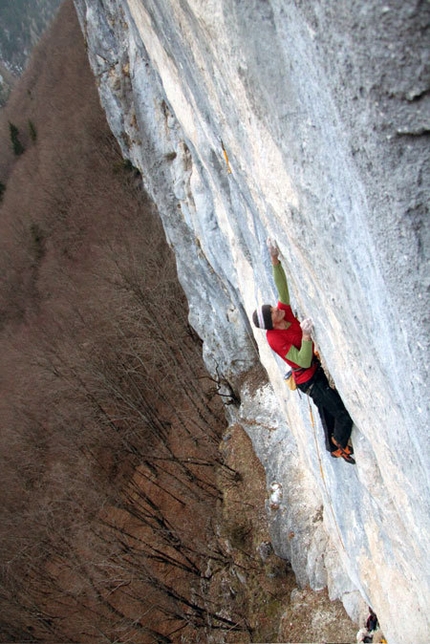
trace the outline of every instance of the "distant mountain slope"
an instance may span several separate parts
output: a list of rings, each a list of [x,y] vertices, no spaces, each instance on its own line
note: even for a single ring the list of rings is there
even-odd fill
[[[1,0],[0,5],[0,106],[4,105],[14,81],[23,71],[33,48],[55,15],[62,0]]]

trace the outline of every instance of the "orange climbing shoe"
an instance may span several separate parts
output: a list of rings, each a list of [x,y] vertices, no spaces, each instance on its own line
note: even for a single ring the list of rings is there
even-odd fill
[[[349,452],[348,453],[352,455],[354,452],[354,451],[353,447],[351,443],[348,443],[345,449],[346,451],[349,450]]]
[[[330,453],[333,458],[343,458],[347,462],[351,464],[355,464],[356,462],[354,458],[350,455],[354,452],[351,446],[347,445],[343,449],[340,445],[333,437],[331,437],[332,443],[339,449],[337,449]]]
[[[351,464],[355,464],[356,463],[355,459],[344,450],[340,448],[330,453],[332,458],[342,458],[347,462]]]

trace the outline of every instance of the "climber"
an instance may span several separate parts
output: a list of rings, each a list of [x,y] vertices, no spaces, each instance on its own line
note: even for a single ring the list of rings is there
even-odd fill
[[[369,631],[373,631],[377,629],[379,625],[378,620],[376,615],[370,606],[369,607],[369,615],[366,622],[366,627]]]
[[[325,435],[326,448],[333,458],[343,458],[347,463],[355,464],[352,447],[349,443],[353,423],[337,391],[330,387],[323,369],[314,351],[314,346],[311,336],[313,324],[309,317],[300,324],[292,312],[287,281],[279,256],[277,245],[269,240],[268,245],[272,263],[273,275],[279,298],[277,307],[266,304],[258,308],[253,314],[253,322],[258,328],[265,329],[268,342],[273,351],[290,365],[297,388],[311,397],[318,409]]]
[[[379,627],[379,624],[377,616],[369,605],[369,615],[366,621],[366,626],[359,629],[356,639],[358,644],[378,644],[376,643],[385,644],[387,642],[382,632]]]

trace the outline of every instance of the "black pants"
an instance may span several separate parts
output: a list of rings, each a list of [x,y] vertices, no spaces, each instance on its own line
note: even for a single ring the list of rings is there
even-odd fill
[[[307,382],[297,385],[299,389],[311,397],[318,409],[325,435],[326,449],[331,452],[337,449],[331,440],[332,436],[343,448],[347,445],[352,429],[353,422],[347,411],[341,398],[337,391],[331,388],[322,367],[319,367],[313,377]]]

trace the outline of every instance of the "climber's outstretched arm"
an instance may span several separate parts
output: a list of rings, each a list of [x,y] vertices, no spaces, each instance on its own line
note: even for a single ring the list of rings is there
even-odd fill
[[[290,298],[287,280],[283,267],[279,259],[277,264],[273,264],[272,270],[275,283],[278,293],[279,301],[286,305],[290,305]]]
[[[279,250],[275,242],[268,240],[268,248],[270,253],[273,270],[273,276],[278,293],[279,301],[286,305],[290,305],[290,298],[287,280],[285,273],[279,258]]]

